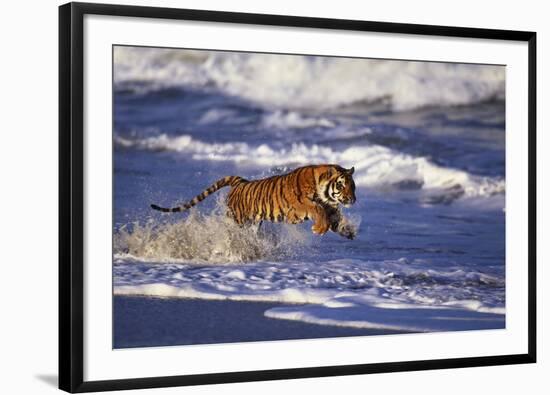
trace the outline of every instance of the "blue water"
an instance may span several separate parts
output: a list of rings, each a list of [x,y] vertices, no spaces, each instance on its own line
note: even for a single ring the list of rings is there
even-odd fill
[[[313,323],[345,326],[378,325],[382,328],[418,331],[504,328],[505,286],[505,104],[499,98],[458,106],[423,106],[399,111],[387,103],[359,101],[329,108],[277,106],[207,84],[166,84],[145,90],[146,83],[115,84],[114,107],[114,172],[115,294],[274,301],[298,304],[288,310],[274,309],[265,313],[272,318],[300,320]],[[223,221],[223,190],[202,202],[191,213],[163,214],[150,210],[151,202],[167,207],[189,200],[222,176],[238,175],[252,180],[285,172],[299,166],[329,162],[356,168],[357,203],[344,211],[359,228],[356,240],[348,240],[330,232],[322,237],[311,235],[310,223],[299,225],[267,224],[255,233],[244,233]],[[418,308],[442,309],[436,326],[432,315],[409,315]],[[372,313],[386,303],[395,303],[389,315]],[[331,308],[337,302],[346,302],[346,309]],[[147,287],[161,283],[165,288]]]

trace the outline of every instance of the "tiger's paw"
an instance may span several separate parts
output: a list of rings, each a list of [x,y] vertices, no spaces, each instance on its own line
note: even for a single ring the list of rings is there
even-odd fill
[[[338,234],[351,240],[352,240],[356,237],[357,233],[357,229],[354,225],[349,223],[344,223],[346,224],[341,224],[338,229]]]

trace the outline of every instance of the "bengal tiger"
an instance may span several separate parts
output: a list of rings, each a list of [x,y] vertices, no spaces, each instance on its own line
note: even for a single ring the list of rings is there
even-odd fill
[[[227,176],[217,181],[189,202],[174,208],[164,208],[152,203],[151,208],[164,212],[180,212],[191,208],[211,194],[222,188],[227,186],[231,187],[227,197],[228,214],[239,224],[260,223],[264,220],[294,224],[301,223],[309,219],[314,222],[311,228],[313,233],[320,235],[325,234],[329,229],[349,239],[353,239],[356,235],[356,228],[342,215],[339,204],[347,206],[356,203],[355,184],[353,179],[354,167],[348,169],[332,164],[306,166],[298,168],[288,173],[258,180],[250,181],[238,176]]]

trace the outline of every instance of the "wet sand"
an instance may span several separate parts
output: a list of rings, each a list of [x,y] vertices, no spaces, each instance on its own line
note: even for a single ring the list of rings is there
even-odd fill
[[[399,332],[374,329],[359,329],[311,324],[294,321],[282,320],[265,317],[264,312],[270,308],[285,306],[279,303],[227,301],[213,301],[197,299],[174,299],[133,296],[114,296],[114,321],[113,348],[122,348],[223,343],[280,340],[320,338],[392,334]]]

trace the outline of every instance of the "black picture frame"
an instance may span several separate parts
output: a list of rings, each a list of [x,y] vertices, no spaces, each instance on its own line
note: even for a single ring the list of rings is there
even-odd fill
[[[536,33],[532,32],[362,21],[228,12],[84,3],[69,3],[59,7],[59,388],[69,392],[83,392],[241,382],[392,372],[530,363],[536,362]],[[366,364],[220,373],[94,381],[84,381],[83,319],[84,315],[83,293],[84,281],[83,263],[84,205],[83,155],[84,151],[83,120],[83,50],[84,46],[83,19],[86,14],[245,24],[314,28],[469,38],[528,42],[528,228],[529,232],[528,253],[528,352],[524,354]]]

